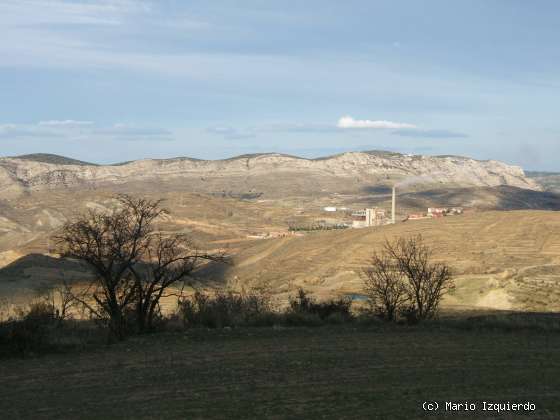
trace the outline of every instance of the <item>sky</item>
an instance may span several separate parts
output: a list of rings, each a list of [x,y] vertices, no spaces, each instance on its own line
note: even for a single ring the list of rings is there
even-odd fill
[[[0,156],[10,156],[31,153],[53,153],[98,163],[111,163],[136,159],[184,156],[207,159],[219,159],[247,153],[281,152],[310,158],[349,151],[380,150],[432,155],[449,154],[500,160],[532,170],[560,171],[560,25],[560,3],[554,0],[534,2],[522,0],[415,1],[333,0],[279,1],[249,0],[70,1],[56,0],[0,0]]]

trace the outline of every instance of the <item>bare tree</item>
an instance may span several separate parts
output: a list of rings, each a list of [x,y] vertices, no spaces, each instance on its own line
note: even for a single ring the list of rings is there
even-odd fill
[[[135,322],[139,330],[144,330],[152,325],[152,321],[160,300],[167,290],[190,274],[200,260],[224,260],[223,255],[214,255],[198,252],[184,235],[176,235],[167,237],[155,232],[154,224],[158,218],[169,212],[161,208],[161,200],[154,201],[120,194],[117,198],[120,206],[111,212],[97,212],[92,210],[73,221],[66,223],[56,238],[61,256],[83,261],[94,271],[95,279],[89,287],[75,298],[89,309],[91,313],[100,318],[107,319],[111,330],[117,338],[122,338],[130,321],[129,313],[135,314]]]
[[[137,325],[140,331],[152,329],[154,319],[159,310],[160,299],[174,294],[169,291],[172,286],[176,285],[191,274],[198,265],[207,261],[226,262],[228,258],[222,253],[208,253],[199,251],[187,236],[179,234],[166,236],[159,233],[153,235],[152,242],[146,253],[147,263],[141,267],[132,267],[132,272],[136,281],[135,287],[137,293],[135,301]]]
[[[441,298],[453,288],[453,281],[450,267],[445,264],[432,262],[432,251],[425,243],[421,235],[397,239],[394,243],[386,242],[385,249],[386,254],[394,260],[399,269],[407,277],[407,291],[408,299],[415,316],[418,320],[429,319],[437,315]]]
[[[362,269],[362,275],[364,282],[366,295],[370,305],[374,312],[389,321],[395,320],[400,310],[407,301],[406,284],[405,277],[393,260],[385,254],[374,253],[369,266]]]
[[[393,319],[398,312],[407,312],[407,316],[413,320],[421,320],[434,318],[437,314],[442,297],[454,288],[451,270],[446,264],[433,262],[431,249],[425,244],[422,235],[405,238],[400,238],[393,241],[386,241],[381,255],[374,254],[371,265],[365,268],[364,272],[366,293],[371,300],[381,305],[388,319]]]

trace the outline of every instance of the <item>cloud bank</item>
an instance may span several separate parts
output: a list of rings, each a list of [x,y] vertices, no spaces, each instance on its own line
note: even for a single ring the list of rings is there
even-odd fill
[[[346,116],[339,119],[337,124],[303,123],[283,123],[265,124],[242,128],[238,128],[227,125],[215,126],[205,129],[209,133],[222,136],[225,139],[241,139],[254,138],[263,133],[311,133],[338,134],[343,133],[349,129],[374,129],[389,130],[388,134],[394,136],[416,138],[438,139],[469,138],[467,134],[444,129],[433,129],[421,128],[412,124],[395,122],[383,120],[357,120],[350,116]]]
[[[65,120],[50,120],[48,121],[43,121],[39,122],[40,127],[41,126],[78,126],[91,125],[94,123],[90,121]]]
[[[216,126],[212,127],[208,127],[206,131],[213,134],[221,135],[224,139],[231,140],[236,140],[252,138],[256,137],[256,133],[255,133],[254,129],[248,128],[250,129],[241,130],[233,127],[227,126]]]
[[[85,140],[104,140],[127,141],[165,141],[174,140],[174,136],[172,132],[166,129],[131,125],[121,123],[110,126],[102,126],[89,121],[63,120],[50,120],[31,124],[0,124],[0,140],[12,140],[16,139],[29,140],[40,140],[46,138],[52,138],[60,140],[80,141]]]
[[[436,139],[441,138],[441,139],[448,138],[466,138],[469,136],[463,133],[446,130],[439,130],[417,129],[402,129],[395,131],[391,134],[403,137],[428,138],[432,138]]]
[[[344,116],[339,119],[337,126],[338,128],[347,129],[413,129],[417,127],[412,124],[404,123],[400,123],[383,120],[357,120],[350,116]]]

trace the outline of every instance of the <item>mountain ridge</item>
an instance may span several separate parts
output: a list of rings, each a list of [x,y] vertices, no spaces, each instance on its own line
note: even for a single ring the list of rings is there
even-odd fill
[[[419,188],[439,186],[448,188],[475,186],[490,187],[503,185],[538,191],[542,190],[538,183],[526,176],[522,168],[492,160],[482,161],[466,157],[410,155],[380,151],[351,152],[315,159],[310,159],[278,153],[244,155],[220,160],[205,160],[189,158],[146,159],[111,165],[95,165],[51,155],[28,155],[22,158],[12,157],[0,158],[0,197],[39,190],[85,188],[115,187],[133,183],[151,188],[162,188],[176,184],[184,191],[207,192],[231,191],[240,194],[258,192],[270,197],[331,193],[357,193],[375,185],[395,185]]]
[[[162,161],[166,162],[175,161],[223,162],[230,161],[263,157],[268,156],[273,157],[275,156],[292,158],[307,161],[319,161],[333,159],[345,155],[358,153],[384,157],[413,157],[420,158],[424,157],[443,158],[450,158],[472,160],[479,162],[484,162],[495,161],[491,159],[477,159],[466,156],[458,155],[423,155],[409,154],[380,150],[364,150],[362,151],[351,151],[316,157],[317,158],[308,158],[291,154],[276,152],[268,152],[243,154],[221,159],[207,159],[195,158],[188,156],[177,156],[166,158],[144,158],[106,164],[95,163],[52,153],[34,153],[12,156],[0,156],[0,161],[4,159],[12,159],[32,161],[40,163],[67,165],[92,166],[121,166],[142,161]]]

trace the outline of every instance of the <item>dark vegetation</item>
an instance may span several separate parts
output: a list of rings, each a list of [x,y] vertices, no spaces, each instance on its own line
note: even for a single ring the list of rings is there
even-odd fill
[[[60,312],[59,308],[55,307],[46,300],[42,300],[32,304],[25,310],[19,310],[17,314],[7,320],[0,322],[0,358],[13,357],[22,357],[35,356],[48,353],[64,352],[89,348],[93,345],[107,343],[107,336],[93,321],[83,320],[75,320]]]
[[[176,312],[166,317],[159,316],[155,319],[149,331],[153,332],[186,331],[193,329],[219,329],[228,328],[320,326],[334,324],[357,322],[358,318],[351,313],[351,300],[347,298],[318,302],[301,288],[296,295],[290,299],[290,306],[282,310],[276,308],[268,294],[261,290],[236,292],[229,290],[220,290],[212,292],[197,291],[190,296],[179,297]],[[116,338],[112,329],[107,327],[106,320],[89,311],[91,320],[76,320],[67,314],[72,306],[80,306],[82,301],[74,299],[75,294],[71,289],[62,288],[55,293],[61,294],[55,301],[50,294],[32,304],[25,310],[20,310],[17,315],[0,324],[0,356],[29,356],[84,348],[90,343],[111,343]],[[83,311],[88,313],[88,307],[82,307]]]
[[[368,194],[379,195],[385,195],[390,196],[392,193],[392,188],[391,186],[383,185],[370,185],[372,186],[367,186],[363,188],[363,192]]]
[[[356,317],[351,313],[351,302],[349,298],[334,299],[318,302],[302,289],[299,289],[296,295],[290,299],[289,307],[282,309],[276,308],[269,295],[264,290],[254,290],[250,292],[218,291],[211,294],[200,291],[195,292],[192,296],[180,299],[175,317],[182,321],[182,325],[187,328],[192,327],[220,328],[228,327],[269,326],[314,326],[355,321]]]
[[[212,295],[201,291],[196,291],[191,297],[181,298],[178,303],[177,316],[185,328],[197,327],[217,328],[247,326],[272,326],[277,321],[270,298],[265,294],[257,292],[246,292],[236,293],[232,291],[218,291]]]
[[[33,161],[43,163],[62,165],[67,165],[90,166],[99,166],[95,164],[78,160],[58,155],[51,154],[45,153],[36,153],[34,154],[30,154],[15,156],[15,158],[20,159]]]
[[[331,230],[346,229],[350,227],[345,224],[326,224],[316,223],[318,224],[304,225],[289,225],[288,230],[292,232],[305,231],[309,232],[312,231],[326,231]]]
[[[304,290],[300,288],[296,296],[290,299],[290,303],[289,308],[286,313],[286,323],[289,325],[318,325],[322,323],[341,323],[351,321],[355,318],[351,311],[351,301],[348,297],[337,299],[333,299],[323,302],[318,302],[307,294]]]
[[[277,331],[287,329],[312,327],[322,329],[337,325],[350,331],[366,328],[381,329],[388,334],[408,331],[412,328],[424,331],[456,330],[468,332],[477,332],[560,334],[560,315],[545,313],[497,313],[473,316],[464,315],[429,319],[420,324],[407,322],[388,322],[376,312],[352,309],[352,302],[348,297],[318,302],[302,289],[291,297],[289,306],[282,309],[276,308],[269,296],[261,290],[248,292],[218,291],[209,292],[197,291],[190,296],[179,298],[176,312],[164,317],[159,317],[150,332],[162,337],[166,334],[190,334],[191,330],[203,335],[216,331],[237,329],[262,334],[262,327]],[[46,298],[35,302],[6,321],[0,322],[0,358],[25,357],[90,350],[118,342],[112,333],[100,319],[75,319],[62,311],[59,299],[53,304]],[[134,336],[129,335],[127,341],[134,345]],[[67,302],[66,305],[72,305],[76,302]]]
[[[254,200],[259,198],[265,193],[261,192],[244,192],[224,191],[219,192],[213,192],[209,194],[214,197],[231,198],[245,200]]]

